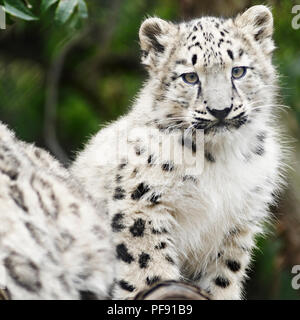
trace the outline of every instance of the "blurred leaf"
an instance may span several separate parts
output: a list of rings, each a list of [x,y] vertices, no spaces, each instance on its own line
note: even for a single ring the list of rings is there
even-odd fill
[[[41,9],[42,12],[44,12],[55,3],[59,0],[42,0]]]
[[[7,13],[19,18],[27,21],[38,20],[38,16],[37,18],[25,5],[21,0],[4,0],[4,4],[5,10]]]
[[[73,31],[74,30],[75,30],[81,27],[81,19],[79,15],[80,14],[73,14],[69,20],[68,21],[68,28]]]
[[[85,19],[88,18],[88,9],[86,4],[84,0],[78,0],[78,9],[79,15],[81,19]]]
[[[60,1],[56,10],[55,16],[55,20],[61,24],[64,24],[70,17],[74,11],[78,3],[78,0],[60,0]]]

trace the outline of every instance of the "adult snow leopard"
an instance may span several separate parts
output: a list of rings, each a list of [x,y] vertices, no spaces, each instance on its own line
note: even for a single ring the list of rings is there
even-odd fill
[[[94,136],[79,155],[70,169],[86,188],[108,211],[114,237],[115,253],[118,260],[114,298],[131,298],[139,291],[161,280],[179,280],[190,281],[204,289],[214,299],[239,299],[243,297],[242,283],[245,278],[257,234],[263,232],[263,224],[270,215],[268,208],[273,203],[282,183],[281,175],[283,159],[274,108],[277,84],[277,76],[272,61],[272,53],[275,47],[272,39],[273,19],[271,12],[265,5],[254,6],[232,19],[206,17],[176,24],[157,18],[148,18],[141,25],[139,35],[142,52],[142,63],[148,69],[149,77],[129,113]],[[186,165],[176,163],[179,153],[172,158],[161,145],[174,133],[188,132],[176,143],[194,153],[204,152],[204,171],[188,175]],[[148,137],[158,145],[155,151],[149,148]],[[127,135],[132,128],[139,128],[139,133]],[[195,137],[197,132],[202,132],[204,137],[198,141]]]
[[[114,256],[109,235],[105,212],[95,206],[91,198],[59,163],[47,152],[34,146],[20,141],[15,136],[7,127],[0,122],[0,299],[101,299],[108,298],[114,275]]]

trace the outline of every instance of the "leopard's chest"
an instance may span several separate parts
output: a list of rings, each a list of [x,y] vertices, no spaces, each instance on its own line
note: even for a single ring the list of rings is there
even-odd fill
[[[174,207],[177,210],[175,215],[178,225],[175,232],[176,244],[179,256],[183,259],[197,256],[204,261],[209,255],[218,253],[218,250],[226,234],[239,225],[247,225],[251,219],[257,218],[261,214],[260,209],[267,200],[271,191],[266,189],[266,181],[272,172],[270,163],[268,168],[267,163],[236,163],[233,161],[231,165],[225,165],[214,163],[208,164],[201,174],[197,178],[197,182],[193,181],[188,181],[180,187],[180,194],[174,195]],[[260,193],[257,192],[259,187]]]

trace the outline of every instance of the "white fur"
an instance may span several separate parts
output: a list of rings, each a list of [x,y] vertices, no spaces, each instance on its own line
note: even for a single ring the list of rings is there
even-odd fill
[[[90,292],[100,299],[106,298],[113,281],[114,271],[114,257],[111,247],[110,236],[107,230],[107,223],[105,215],[101,208],[97,208],[89,195],[81,189],[77,181],[45,151],[17,140],[11,132],[0,122],[0,265],[4,270],[5,287],[11,299],[80,299],[80,292]]]
[[[135,288],[132,292],[117,288],[115,298],[131,297],[145,286],[145,278],[151,276],[159,276],[161,280],[185,278],[194,281],[209,292],[214,299],[239,299],[242,295],[242,283],[249,263],[255,235],[262,232],[263,223],[269,218],[268,206],[274,202],[274,194],[280,190],[282,182],[281,173],[283,157],[280,145],[280,135],[276,121],[277,76],[271,61],[271,54],[274,48],[272,39],[273,21],[269,9],[263,6],[255,6],[236,18],[223,21],[217,18],[206,17],[177,25],[155,18],[146,19],[140,30],[141,48],[146,51],[142,61],[148,68],[150,76],[129,113],[94,136],[77,158],[71,169],[73,173],[93,196],[101,203],[106,203],[111,218],[118,212],[124,213],[124,230],[115,233],[115,244],[125,243],[134,260],[130,264],[119,259],[117,280],[125,280]],[[164,172],[160,165],[148,166],[146,152],[138,156],[134,151],[137,146],[148,147],[142,137],[134,141],[127,141],[126,132],[131,128],[147,126],[155,130],[154,138],[162,134],[159,125],[172,124],[179,129],[190,128],[197,110],[206,113],[201,117],[210,121],[215,118],[206,111],[205,101],[216,109],[221,109],[230,105],[233,95],[233,109],[228,117],[232,118],[244,112],[251,121],[237,129],[233,128],[216,133],[212,132],[205,135],[204,146],[198,145],[199,150],[203,148],[215,157],[215,162],[206,161],[204,171],[197,178],[197,183],[183,179],[187,167],[177,164],[172,172]],[[195,87],[184,83],[179,74],[196,71],[202,84],[200,97]],[[130,227],[138,216],[146,221],[145,235],[141,238],[130,235]],[[116,146],[121,146],[119,158],[127,157],[124,146],[128,147],[130,159],[142,159],[138,166],[131,161],[121,170],[116,162]],[[236,90],[232,90],[231,69],[237,66],[251,66],[245,78],[234,81]],[[158,240],[168,242],[167,250],[175,262],[175,267],[167,264],[162,253],[154,249]],[[146,182],[151,188],[138,202],[130,197],[140,182]],[[137,262],[142,251],[151,256],[148,268],[140,268]],[[154,206],[149,205],[149,195],[154,190],[162,194],[161,202]],[[169,231],[167,235],[153,236],[149,224],[165,228]],[[114,200],[113,195],[118,185],[122,187],[126,194],[124,199]],[[228,260],[240,262],[240,270],[232,271],[226,264]],[[231,283],[225,288],[216,284],[216,279],[220,276]],[[227,30],[223,43],[218,47],[220,31]],[[164,51],[155,49],[155,40],[164,47]],[[197,26],[197,39],[192,40],[193,27]],[[115,183],[116,174],[122,175],[122,183]],[[261,144],[256,136],[263,131],[264,137]],[[196,53],[198,62],[194,65],[190,62]],[[226,50],[231,50],[235,56],[233,61]],[[264,150],[254,152],[258,145],[262,145]],[[175,120],[184,120],[183,124],[176,126]],[[198,46],[189,47],[199,41],[203,49]],[[199,281],[195,279],[199,272],[203,273]],[[167,129],[163,134],[167,140],[168,134]],[[175,72],[177,79],[170,79]],[[185,59],[187,63],[175,63]],[[239,57],[240,48],[244,53]],[[134,169],[138,169],[138,173],[134,174]],[[169,121],[168,114],[173,114]],[[205,37],[211,37],[210,42]],[[120,134],[116,136],[117,129]]]

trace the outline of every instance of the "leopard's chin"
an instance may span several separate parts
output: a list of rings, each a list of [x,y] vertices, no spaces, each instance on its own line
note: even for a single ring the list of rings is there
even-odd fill
[[[198,130],[203,130],[205,135],[206,134],[210,134],[210,133],[214,134],[223,133],[229,131],[236,130],[245,125],[249,121],[248,116],[243,115],[241,116],[230,119],[214,121],[208,121],[206,120],[205,122],[199,121],[193,123],[193,127]]]

